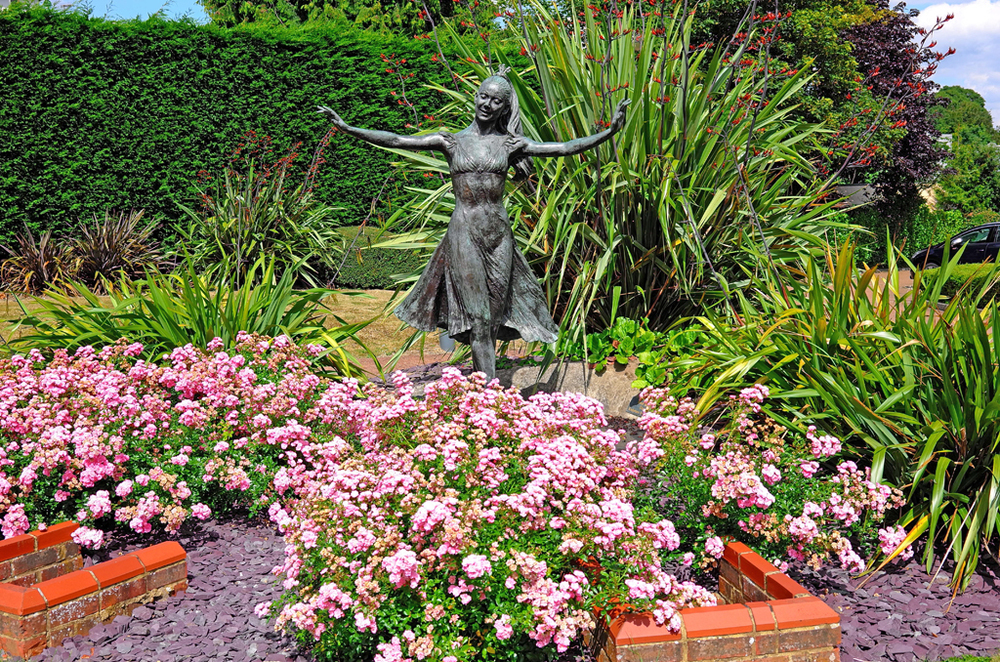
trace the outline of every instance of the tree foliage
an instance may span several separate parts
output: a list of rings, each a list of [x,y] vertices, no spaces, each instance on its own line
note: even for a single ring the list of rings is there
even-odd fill
[[[903,3],[890,10],[887,0],[873,0],[881,12],[878,19],[849,29],[843,34],[854,46],[859,72],[866,72],[858,90],[888,110],[882,140],[877,132],[872,136],[870,161],[852,175],[850,180],[874,184],[879,192],[878,212],[885,217],[892,236],[898,237],[923,203],[918,191],[932,182],[942,170],[942,164],[948,153],[942,143],[928,110],[942,102],[933,94],[939,87],[932,80],[938,62],[952,52],[940,53],[933,50],[933,34],[943,23],[928,31],[915,25],[916,10],[907,10]],[[858,123],[863,127],[868,119]]]
[[[957,86],[945,86],[936,94],[939,98],[948,100],[946,104],[942,104],[934,108],[931,113],[938,131],[945,134],[954,134],[966,127],[978,127],[991,134],[995,132],[993,119],[986,105],[985,99],[974,90]]]
[[[994,142],[995,132],[980,125],[959,125],[958,131],[953,134],[952,148],[953,156],[948,160],[949,172],[941,178],[937,199],[944,209],[957,210],[967,214],[982,210],[1000,211],[1000,147]]]
[[[695,30],[698,38],[711,42],[725,42],[737,31],[738,21],[749,11],[779,13],[783,19],[776,27],[777,38],[770,49],[774,69],[805,69],[814,75],[799,97],[798,116],[812,122],[822,122],[835,131],[832,142],[817,148],[809,155],[830,172],[838,172],[841,183],[871,183],[908,182],[908,191],[916,190],[916,183],[926,181],[935,173],[943,153],[934,149],[937,134],[934,127],[924,119],[928,107],[936,103],[930,96],[937,87],[929,81],[940,55],[934,52],[913,20],[916,15],[902,4],[890,8],[887,0],[793,0],[774,5],[746,0],[711,0],[699,7]],[[881,120],[873,127],[875,117]]]

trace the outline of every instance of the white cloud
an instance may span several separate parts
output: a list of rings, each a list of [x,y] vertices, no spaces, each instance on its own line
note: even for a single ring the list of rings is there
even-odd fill
[[[942,85],[957,85],[973,89],[984,97],[996,123],[1000,123],[1000,0],[974,0],[970,2],[932,4],[922,10],[915,22],[922,27],[930,28],[937,18],[943,18],[951,13],[955,16],[934,36],[938,43],[938,50],[954,47],[957,52],[941,62],[933,80]]]

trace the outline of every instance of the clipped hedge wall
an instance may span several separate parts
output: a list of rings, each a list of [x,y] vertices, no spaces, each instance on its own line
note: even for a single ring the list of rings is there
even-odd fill
[[[964,264],[955,266],[948,279],[942,287],[942,296],[954,297],[971,278],[972,282],[967,292],[977,293],[993,275],[993,271],[989,266],[981,264]],[[1000,293],[1000,283],[996,283],[988,291],[984,301],[997,298]],[[939,270],[929,270],[926,272],[928,279]]]
[[[345,289],[380,289],[391,290],[396,288],[395,276],[414,273],[426,262],[416,252],[382,248],[366,248],[353,251],[347,257],[333,281],[336,288]]]
[[[76,13],[39,8],[0,12],[0,182],[0,240],[6,240],[25,223],[36,230],[50,229],[59,235],[106,209],[146,208],[148,216],[160,216],[167,226],[181,216],[175,202],[195,203],[192,184],[199,169],[221,176],[228,156],[248,130],[272,137],[277,158],[299,140],[303,171],[330,123],[314,111],[319,104],[332,106],[354,125],[409,133],[414,110],[399,104],[400,82],[380,55],[406,59],[408,97],[419,115],[432,112],[444,100],[423,85],[430,82],[448,83],[445,67],[433,60],[434,42],[366,33],[347,26],[291,30],[253,27],[230,29],[152,18],[145,21],[113,22]],[[334,135],[316,186],[322,201],[339,209],[337,223],[352,224],[364,218],[390,169],[391,154],[353,139]],[[387,196],[399,195],[403,183],[397,179]]]
[[[906,221],[893,238],[894,247],[902,249],[906,256],[922,249],[946,241],[965,229],[989,222],[995,222],[990,212],[978,212],[966,215],[954,210],[931,209],[922,203]],[[868,232],[839,231],[834,235],[837,244],[849,239],[856,242],[856,255],[860,262],[867,264],[885,264],[887,249],[886,241],[889,222],[874,205],[836,214],[833,220],[847,224],[859,225]]]
[[[421,255],[420,251],[372,247],[373,242],[392,238],[394,234],[361,227],[346,227],[338,229],[345,239],[345,247],[350,249],[343,257],[338,270],[322,274],[322,280],[329,285],[341,289],[376,289],[393,290],[397,288],[396,276],[413,274],[423,267],[429,255]]]

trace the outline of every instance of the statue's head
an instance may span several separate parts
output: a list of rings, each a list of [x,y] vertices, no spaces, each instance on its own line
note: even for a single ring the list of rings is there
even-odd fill
[[[475,96],[475,110],[477,119],[481,121],[495,121],[497,129],[505,133],[508,129],[508,123],[511,116],[511,103],[514,93],[510,82],[504,77],[495,75],[485,79],[480,86]]]

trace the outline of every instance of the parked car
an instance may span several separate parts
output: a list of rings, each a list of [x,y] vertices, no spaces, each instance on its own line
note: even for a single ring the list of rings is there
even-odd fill
[[[965,248],[958,263],[979,263],[996,260],[1000,251],[1000,223],[993,223],[979,226],[963,231],[950,240],[950,256],[954,256],[964,244]],[[945,242],[934,245],[913,254],[910,259],[917,270],[938,268],[944,261]]]

